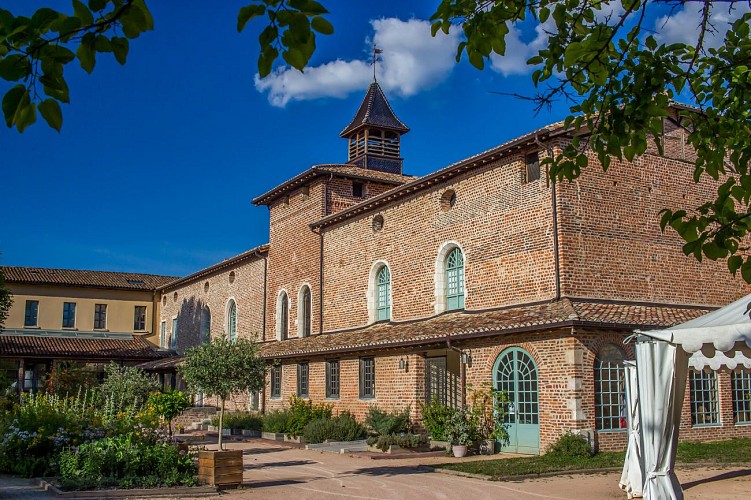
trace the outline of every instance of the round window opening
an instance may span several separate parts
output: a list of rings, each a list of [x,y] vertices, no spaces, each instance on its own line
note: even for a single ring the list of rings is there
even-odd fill
[[[206,281],[204,285],[204,292],[208,292],[209,290],[209,286],[210,286],[208,281]]]
[[[173,297],[173,301],[175,301],[176,302],[178,298],[178,293],[176,292],[174,292]]]
[[[444,192],[441,197],[440,202],[440,206],[442,211],[447,211],[455,205],[457,196],[454,190],[449,189]]]
[[[384,219],[382,215],[377,215],[373,218],[372,223],[372,229],[375,231],[381,231],[383,228],[384,223]]]
[[[235,271],[231,271],[229,275],[229,283],[234,283],[236,276],[236,275]]]

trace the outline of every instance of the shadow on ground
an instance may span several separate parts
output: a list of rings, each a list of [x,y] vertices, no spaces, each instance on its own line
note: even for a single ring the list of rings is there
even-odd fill
[[[308,460],[294,460],[290,461],[271,462],[252,465],[245,465],[243,470],[251,470],[267,468],[288,467],[319,464],[319,462]]]
[[[736,470],[727,472],[710,477],[686,483],[681,485],[684,491],[696,486],[713,482],[736,478],[740,477],[751,476],[751,469],[743,469],[741,470]]]

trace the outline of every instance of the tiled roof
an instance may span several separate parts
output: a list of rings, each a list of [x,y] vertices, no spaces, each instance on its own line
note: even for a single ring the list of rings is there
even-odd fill
[[[161,358],[165,355],[159,352],[147,341],[140,337],[133,337],[124,339],[108,338],[74,338],[50,336],[20,335],[0,333],[0,357],[18,357],[82,359],[91,360],[149,360]]]
[[[373,82],[370,86],[355,116],[348,126],[340,133],[340,137],[346,137],[360,128],[368,126],[383,128],[403,133],[409,132],[409,128],[402,122],[398,119],[389,104],[380,86],[377,82]]]
[[[3,266],[5,281],[9,283],[17,283],[47,285],[55,285],[120,289],[135,290],[152,290],[177,279],[177,277],[135,273],[62,269],[27,267]]]
[[[346,352],[369,351],[397,347],[440,344],[448,339],[457,340],[494,335],[572,326],[584,326],[631,329],[636,328],[656,328],[677,324],[705,313],[710,309],[664,305],[649,305],[599,302],[564,298],[558,301],[538,303],[476,312],[466,311],[441,314],[427,319],[397,323],[378,323],[362,328],[328,333],[297,339],[263,343],[259,352],[266,358],[296,357],[310,355]]]
[[[308,183],[317,177],[324,175],[328,176],[332,174],[336,176],[366,181],[374,181],[387,184],[400,185],[415,179],[417,177],[361,168],[350,164],[322,164],[313,166],[307,170],[252,200],[255,205],[264,205],[269,203],[275,199],[300,187]]]
[[[256,256],[267,253],[269,248],[269,244],[264,244],[257,247],[253,248],[233,257],[231,257],[211,266],[207,267],[183,278],[176,279],[158,288],[162,291],[172,289],[184,284],[194,281],[236,265],[246,261]]]
[[[165,358],[147,362],[137,365],[137,367],[145,371],[151,371],[155,372],[164,371],[170,371],[175,369],[180,366],[185,358],[182,356],[173,355]]]

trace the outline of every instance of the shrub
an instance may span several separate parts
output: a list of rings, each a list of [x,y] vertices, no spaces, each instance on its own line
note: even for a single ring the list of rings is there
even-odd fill
[[[455,410],[446,423],[446,437],[451,445],[471,445],[477,438],[477,428],[475,420],[470,413],[465,410]]]
[[[311,420],[320,419],[331,419],[332,415],[332,405],[323,404],[315,404],[310,400],[304,400],[295,396],[290,396],[290,402],[289,415],[286,432],[289,436],[297,437],[302,435],[305,427]]]
[[[345,411],[333,419],[322,418],[311,420],[305,427],[302,434],[305,438],[305,442],[310,444],[321,443],[327,440],[336,441],[351,441],[363,438],[366,434],[366,430],[350,413]]]
[[[105,367],[105,378],[100,387],[101,393],[107,395],[115,395],[124,402],[139,407],[145,404],[151,393],[158,390],[158,385],[154,376],[149,374],[138,368],[134,367],[120,366],[112,362]]]
[[[550,445],[547,451],[548,454],[564,457],[588,457],[592,456],[590,446],[586,439],[582,436],[571,432],[567,432],[560,436],[554,443]]]
[[[147,406],[155,413],[167,421],[169,436],[172,437],[172,420],[192,405],[189,395],[176,390],[163,393],[152,393],[147,402]]]
[[[407,432],[410,426],[409,411],[409,406],[399,413],[399,411],[389,412],[380,410],[376,405],[370,405],[368,411],[368,413],[364,421],[366,426],[373,435],[382,435],[397,434]]]
[[[415,448],[427,444],[428,440],[426,435],[422,434],[385,434],[387,435],[371,436],[367,441],[368,446],[374,446],[384,452],[388,450],[390,446],[395,445],[405,448]]]
[[[97,382],[96,373],[77,363],[71,362],[59,362],[49,374],[45,383],[45,392],[62,397],[67,397],[75,395],[82,391],[91,390],[98,385]]]
[[[290,416],[288,410],[273,410],[268,412],[261,417],[262,429],[264,432],[275,433],[283,433],[287,431],[288,425],[288,421]]]
[[[60,458],[60,482],[64,489],[89,489],[107,487],[119,487],[123,488],[169,486],[191,486],[196,484],[196,468],[191,455],[180,451],[174,445],[142,438],[138,432],[106,438],[62,451]]]
[[[256,414],[249,412],[242,412],[227,413],[224,417],[223,427],[227,429],[234,429],[255,430],[260,431],[262,427],[262,418]],[[219,421],[219,416],[212,417],[212,425],[218,426]]]
[[[438,441],[447,441],[446,430],[447,421],[456,410],[440,403],[436,397],[433,397],[429,403],[420,405],[421,410],[423,425],[432,439]]]

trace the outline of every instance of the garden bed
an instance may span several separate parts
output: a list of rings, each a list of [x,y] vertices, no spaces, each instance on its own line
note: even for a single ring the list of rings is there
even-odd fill
[[[39,478],[38,483],[42,488],[57,497],[64,498],[89,498],[93,499],[114,498],[151,497],[203,497],[216,496],[219,492],[218,488],[211,486],[169,487],[149,488],[117,489],[75,490],[69,491],[61,490],[56,478]]]

